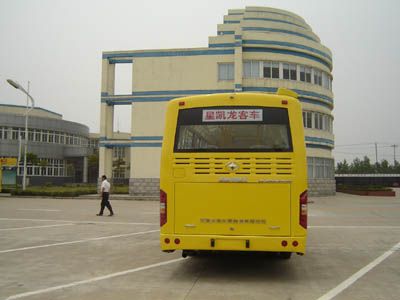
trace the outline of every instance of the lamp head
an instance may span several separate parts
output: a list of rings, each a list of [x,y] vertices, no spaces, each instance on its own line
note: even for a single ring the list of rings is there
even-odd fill
[[[12,86],[17,89],[20,89],[21,87],[18,83],[13,81],[14,80],[8,79],[7,78],[7,82]]]

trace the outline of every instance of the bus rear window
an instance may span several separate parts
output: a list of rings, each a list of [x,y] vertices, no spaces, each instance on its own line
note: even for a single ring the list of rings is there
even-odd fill
[[[292,141],[290,131],[288,113],[287,109],[283,108],[249,107],[201,107],[203,108],[182,109],[179,111],[177,127],[175,137],[174,152],[292,152]]]

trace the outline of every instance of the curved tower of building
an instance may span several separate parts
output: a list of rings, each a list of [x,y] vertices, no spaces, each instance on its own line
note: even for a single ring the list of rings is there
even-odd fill
[[[209,47],[218,48],[235,47],[235,87],[236,91],[274,92],[279,86],[289,88],[297,92],[302,103],[307,149],[309,186],[311,194],[317,195],[328,194],[333,194],[335,190],[334,173],[334,161],[332,155],[332,150],[334,146],[333,123],[332,111],[333,107],[332,78],[332,52],[322,44],[319,37],[314,33],[309,25],[299,16],[290,12],[278,9],[261,7],[246,7],[246,9],[231,10],[225,15],[223,24],[218,24],[218,36],[209,38]]]
[[[223,23],[218,25],[216,36],[209,37],[209,47],[199,48],[140,50],[103,52],[102,91],[101,95],[100,174],[106,174],[111,178],[112,170],[112,150],[117,147],[130,147],[130,194],[158,194],[159,160],[164,121],[164,111],[167,100],[189,95],[229,92],[275,92],[280,86],[291,89],[298,93],[302,105],[308,161],[309,190],[311,195],[326,195],[335,193],[333,149],[334,139],[332,128],[333,119],[332,114],[333,104],[332,81],[332,55],[329,49],[323,45],[318,37],[304,19],[297,15],[284,10],[262,7],[247,7],[243,9],[228,10],[228,14],[224,16]],[[120,141],[113,133],[113,109],[114,105],[130,105],[132,110],[132,130],[130,139]],[[128,63],[132,64],[132,93],[127,95],[114,95],[115,64]]]

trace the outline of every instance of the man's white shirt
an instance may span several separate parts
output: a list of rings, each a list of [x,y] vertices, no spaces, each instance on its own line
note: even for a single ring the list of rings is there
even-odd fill
[[[101,190],[102,192],[106,192],[109,193],[110,189],[110,184],[107,180],[103,180],[101,186]]]

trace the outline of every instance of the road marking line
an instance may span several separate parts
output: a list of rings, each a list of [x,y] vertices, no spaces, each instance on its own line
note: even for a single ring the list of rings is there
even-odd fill
[[[114,238],[125,237],[144,234],[150,233],[159,232],[159,230],[151,230],[149,231],[145,231],[133,233],[108,236],[78,240],[73,241],[56,243],[52,244],[48,244],[42,245],[19,248],[4,250],[0,250],[0,254],[5,253],[21,251],[34,249],[51,247],[56,246],[67,245],[81,243],[85,242],[96,241]]]
[[[328,229],[333,228],[331,229],[337,228],[342,229],[359,229],[357,228],[364,229],[395,229],[400,228],[400,226],[384,226],[386,225],[378,226],[380,225],[376,226],[366,225],[365,226],[359,225],[326,225],[327,226],[323,225],[319,226],[307,226],[310,228],[315,228]]]
[[[18,299],[30,296],[46,293],[62,289],[95,282],[120,276],[122,276],[141,271],[162,266],[178,262],[184,260],[184,258],[178,258],[174,259],[137,268],[127,270],[106,275],[84,280],[72,282],[72,283],[57,286],[24,293],[9,296],[6,300]]]
[[[344,290],[346,289],[354,283],[368,272],[378,265],[395,252],[400,250],[400,242],[399,242],[387,251],[370,263],[364,267],[334,288],[329,291],[325,294],[316,300],[328,300],[332,299]]]
[[[58,224],[50,225],[36,226],[24,227],[6,228],[0,229],[0,231],[8,231],[19,230],[30,229],[43,228],[54,227],[65,226],[76,225],[72,223],[66,223],[64,224]]]
[[[54,209],[17,209],[17,211],[39,211],[54,212],[58,212],[62,210]]]
[[[66,220],[46,219],[38,219],[18,218],[1,218],[0,216],[0,221],[28,221],[49,222],[68,222],[68,223],[72,222],[78,224],[85,224],[89,223],[98,224],[105,224],[126,225],[155,225],[159,226],[159,223],[155,223],[137,222],[116,222],[96,221],[89,221],[91,220],[86,221]]]

